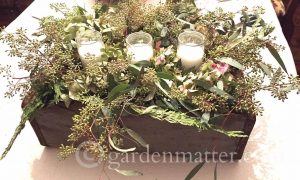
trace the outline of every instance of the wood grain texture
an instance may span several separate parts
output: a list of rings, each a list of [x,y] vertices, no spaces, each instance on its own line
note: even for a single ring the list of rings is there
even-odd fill
[[[149,149],[144,148],[133,142],[130,137],[124,138],[124,148],[137,147],[137,152],[147,152],[151,153],[158,152],[167,152],[172,154],[176,154],[181,152],[185,152],[197,155],[197,153],[203,155],[206,153],[208,158],[215,158],[219,156],[221,159],[241,159],[246,145],[248,141],[248,137],[240,138],[231,138],[223,134],[211,130],[201,131],[194,127],[190,127],[177,124],[172,124],[168,122],[154,119],[148,116],[140,116],[129,115],[121,117],[124,126],[137,132],[149,145]],[[30,122],[39,140],[41,145],[52,147],[59,147],[61,144],[68,145],[67,138],[70,133],[70,129],[73,123],[72,117],[79,112],[78,110],[81,106],[81,104],[77,102],[72,102],[69,108],[65,108],[65,104],[61,103],[39,110]],[[219,127],[224,126],[224,129],[228,131],[232,130],[237,131],[242,131],[249,136],[255,124],[256,118],[245,114],[238,114],[232,113],[224,124],[224,117],[215,118],[213,123]],[[228,155],[231,154],[234,156],[229,156],[221,157],[222,152]],[[93,132],[97,135],[97,130],[93,128]],[[77,145],[85,140],[83,139],[79,141]]]
[[[22,13],[33,1],[34,0],[0,0],[0,27],[6,26],[8,25]]]

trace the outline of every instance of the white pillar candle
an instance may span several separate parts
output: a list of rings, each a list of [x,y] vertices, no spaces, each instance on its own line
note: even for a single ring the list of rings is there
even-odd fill
[[[140,61],[147,60],[145,61],[150,61],[150,60],[153,56],[153,50],[152,43],[153,40],[151,35],[147,33],[143,32],[136,32],[131,34],[126,38],[127,52],[128,55],[131,56],[131,63],[134,64]]]
[[[93,58],[89,58],[89,56],[93,56],[98,59],[101,57],[102,53],[101,48],[102,50],[105,46],[102,40],[102,37],[100,32],[99,31],[91,30],[86,30],[84,31],[79,31],[76,36],[76,40],[78,51],[78,53],[82,62],[83,67],[87,67],[89,65],[87,64],[96,63],[92,61],[96,59]]]
[[[202,46],[200,46],[194,43],[187,43],[185,44],[181,44],[178,46],[177,55],[181,60],[181,62],[184,68],[187,69],[194,67],[199,67],[202,62],[202,61],[204,54],[204,47]]]
[[[186,31],[182,33],[181,33],[178,38],[178,42],[179,42],[177,50],[177,57],[181,59],[181,62],[184,69],[196,68],[199,67],[202,62],[204,54],[204,43],[205,39],[203,35],[201,33],[194,31]]]
[[[153,50],[152,46],[151,46],[147,44],[135,44],[133,45],[128,47],[128,55],[132,56],[131,63],[133,64],[143,60],[145,60],[149,61],[153,56]]]
[[[89,62],[89,58],[85,58],[88,56],[95,56],[97,58],[101,57],[102,54],[101,49],[105,48],[103,42],[97,41],[90,41],[88,42],[81,42],[80,47],[79,45],[78,51],[79,55],[84,67],[86,67],[87,66]]]

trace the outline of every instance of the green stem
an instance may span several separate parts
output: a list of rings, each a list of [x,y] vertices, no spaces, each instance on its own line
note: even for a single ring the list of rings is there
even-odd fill
[[[23,110],[23,112],[20,123],[19,124],[15,130],[13,135],[9,143],[2,154],[0,158],[1,161],[7,154],[10,150],[14,143],[16,139],[23,129],[24,128],[27,121],[36,111],[42,107],[43,107],[43,104],[41,100],[37,97],[36,97],[27,105],[26,106]]]

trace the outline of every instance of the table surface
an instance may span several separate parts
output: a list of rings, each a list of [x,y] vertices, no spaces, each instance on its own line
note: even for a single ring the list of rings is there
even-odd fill
[[[289,99],[284,102],[274,100],[269,93],[262,92],[257,94],[257,98],[261,101],[265,109],[263,116],[257,117],[257,121],[248,143],[246,147],[243,159],[238,162],[230,163],[218,163],[218,178],[224,180],[264,179],[265,180],[285,179],[289,180],[294,179],[300,179],[297,162],[300,162],[300,156],[296,153],[300,152],[299,131],[300,123],[298,115],[300,97],[293,93],[289,94]],[[163,180],[181,180],[196,165],[193,163],[140,163],[122,164],[121,169],[135,169],[144,173],[142,177],[124,177],[111,170],[107,169],[103,172],[103,164],[93,168],[86,168],[80,165],[74,156],[64,161],[58,161],[57,156],[58,150],[53,148],[46,148],[40,145],[28,122],[23,131],[16,141],[12,149],[4,160],[0,161],[0,179],[30,179],[41,180],[55,179],[60,180],[101,179],[109,179],[108,177],[113,180],[122,179],[152,180],[156,179]],[[20,106],[21,102],[18,96],[7,100],[1,95],[6,91],[5,87],[7,83],[5,79],[0,77],[0,120],[1,124],[0,129],[0,150],[2,151],[6,146],[15,128],[19,121],[22,112]],[[295,66],[293,60],[290,50],[281,30],[280,26],[275,13],[269,0],[239,0],[239,4],[234,1],[230,1],[221,6],[227,10],[235,10],[242,5],[254,6],[259,5],[263,6],[266,10],[265,19],[276,27],[274,34],[277,38],[277,42],[287,48],[281,53],[288,70],[291,74],[296,74]],[[19,17],[6,28],[6,31],[13,32],[19,27],[27,28],[30,35],[38,26],[38,22],[31,16],[40,17],[56,13],[50,10],[48,4],[51,2],[61,2],[64,0],[35,0]],[[18,59],[10,57],[3,51],[8,47],[4,44],[0,44],[0,54],[1,64],[11,64],[15,75],[20,76],[27,72],[21,72],[17,67]],[[199,172],[194,179],[213,179],[214,163],[207,163]],[[262,50],[262,54],[266,61],[278,66],[268,52]],[[85,3],[88,8],[88,1],[78,1],[79,5]],[[69,4],[76,4],[75,0],[67,2]],[[198,0],[197,4],[202,1]]]

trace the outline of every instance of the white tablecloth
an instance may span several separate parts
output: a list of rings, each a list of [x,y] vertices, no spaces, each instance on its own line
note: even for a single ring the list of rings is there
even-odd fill
[[[270,94],[262,92],[257,95],[257,98],[262,101],[265,111],[263,116],[257,118],[257,122],[251,135],[243,158],[240,162],[219,164],[218,167],[218,178],[222,180],[236,180],[253,179],[267,180],[284,179],[289,180],[296,179],[300,179],[298,169],[300,158],[297,152],[300,152],[299,132],[300,122],[298,116],[300,97],[293,93],[289,94],[289,98],[285,103],[272,99]],[[58,161],[57,157],[57,149],[41,147],[31,127],[28,123],[27,125],[4,160],[0,161],[0,179],[11,179],[15,180],[19,179],[52,180],[62,180],[101,179],[108,179],[104,174],[102,170],[102,166],[90,169],[80,166],[74,157],[72,157],[64,161]],[[157,179],[162,180],[181,180],[196,165],[192,163],[164,163],[154,164],[133,163],[131,164],[122,165],[122,169],[135,169],[144,173],[144,176],[132,178],[122,176],[110,170],[105,170],[112,180],[122,179],[151,180]],[[6,146],[14,130],[20,119],[21,111],[20,106],[21,102],[19,98],[15,97],[11,99],[4,99],[2,95],[6,89],[5,87],[7,83],[5,79],[0,77],[0,148],[1,152]],[[291,74],[296,74],[296,71],[291,52],[283,35],[275,13],[272,7],[270,0],[241,0],[229,2],[223,5],[224,9],[236,11],[241,5],[262,5],[266,10],[265,18],[267,22],[271,22],[276,28],[275,34],[278,42],[286,47],[285,51],[281,53],[288,70]],[[56,14],[47,6],[51,2],[61,2],[64,0],[35,0],[30,7],[23,12],[19,17],[6,28],[6,31],[15,31],[17,27],[22,27],[28,30],[29,35],[38,27],[38,22],[32,16],[40,17],[52,14]],[[8,48],[4,44],[0,44],[0,64],[12,64],[14,73],[19,76],[27,72],[20,72],[16,66],[19,59],[8,57],[4,50]],[[213,173],[214,163],[209,163],[203,167],[194,179],[202,179],[206,180],[213,179]],[[263,51],[262,53],[266,60],[268,62],[278,66],[268,52]],[[69,1],[68,4],[73,4],[77,1]],[[84,3],[78,1],[79,5]]]

